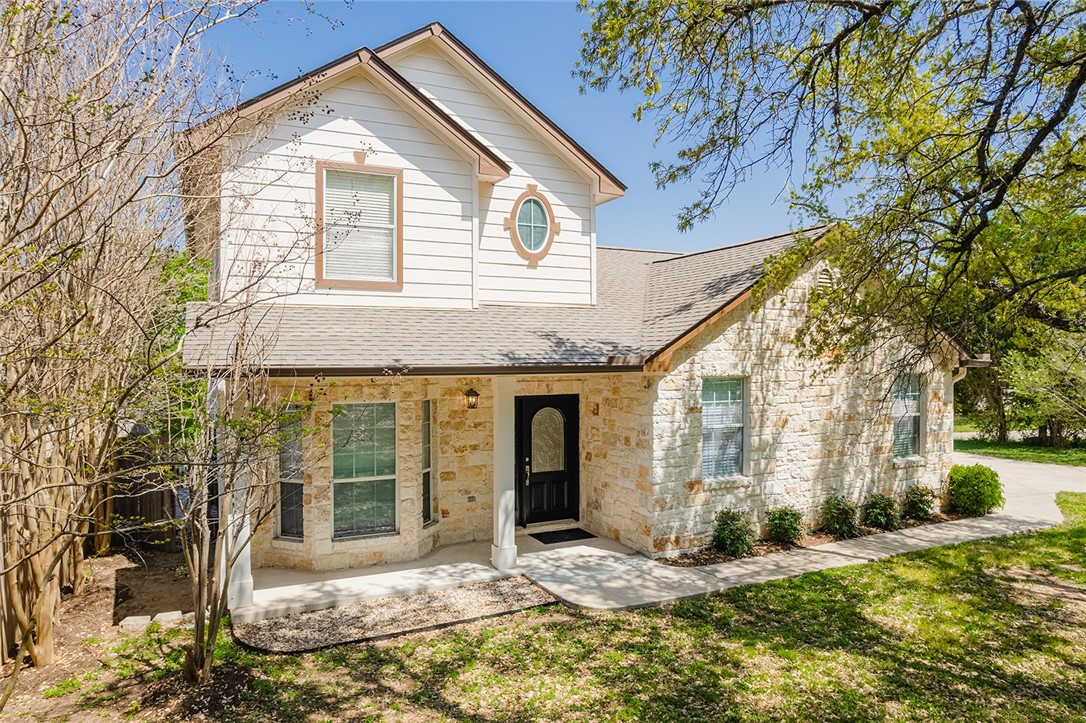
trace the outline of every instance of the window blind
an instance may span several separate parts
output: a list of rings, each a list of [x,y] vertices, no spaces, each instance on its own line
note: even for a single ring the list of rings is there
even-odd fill
[[[359,280],[395,280],[396,236],[396,180],[394,176],[332,169],[325,169],[323,196],[323,253],[324,275],[328,279]]]
[[[740,378],[705,378],[703,382],[702,405],[703,449],[703,477],[708,478],[732,476],[742,474],[745,431],[744,414],[744,381]]]

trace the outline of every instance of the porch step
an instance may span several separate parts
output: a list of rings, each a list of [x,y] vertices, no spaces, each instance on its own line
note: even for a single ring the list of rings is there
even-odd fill
[[[436,591],[475,582],[486,582],[511,577],[513,573],[505,573],[483,564],[471,562],[461,562],[381,573],[357,574],[358,570],[344,570],[344,577],[254,590],[254,604],[229,611],[232,619],[236,623],[251,622],[276,617],[331,608],[348,603],[382,597]]]
[[[559,520],[529,524],[527,527],[520,527],[516,528],[516,535],[529,535],[543,532],[547,532],[578,528],[580,527],[580,522],[572,519]]]

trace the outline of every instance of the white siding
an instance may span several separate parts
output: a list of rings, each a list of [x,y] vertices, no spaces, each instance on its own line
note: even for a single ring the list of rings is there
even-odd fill
[[[476,178],[471,164],[364,77],[354,76],[325,90],[303,110],[283,113],[252,148],[236,142],[230,150],[223,181],[222,246],[224,298],[280,296],[288,303],[469,308],[473,305],[473,221]],[[315,160],[352,161],[354,151],[368,150],[367,164],[403,169],[403,291],[328,290],[315,288],[314,246]]]
[[[536,304],[593,304],[594,201],[589,180],[580,174],[489,95],[467,78],[435,49],[426,47],[390,60],[398,71],[488,144],[513,167],[508,179],[480,188],[479,199],[481,227],[478,249],[478,299],[482,303]],[[535,184],[549,198],[561,230],[548,253],[534,269],[516,251],[503,223],[510,215],[513,204],[530,184]]]

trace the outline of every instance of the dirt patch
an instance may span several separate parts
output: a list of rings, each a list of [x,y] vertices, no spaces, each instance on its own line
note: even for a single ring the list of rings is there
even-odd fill
[[[178,570],[184,566],[181,553],[157,553],[119,554],[86,560],[86,591],[80,596],[66,595],[62,598],[56,633],[56,663],[43,669],[26,666],[20,671],[15,694],[4,715],[24,715],[31,720],[72,716],[69,720],[98,720],[97,714],[80,710],[73,696],[47,698],[42,695],[63,681],[101,668],[110,648],[119,641],[121,634],[115,624],[128,615],[148,615],[173,610],[191,611],[191,595],[188,581]],[[14,664],[10,662],[1,669],[5,679],[11,674]]]
[[[796,549],[813,547],[838,541],[835,537],[817,530],[809,533],[797,544],[780,543],[765,539],[755,541],[752,552],[741,557],[757,557]],[[728,562],[740,559],[709,547],[675,556],[657,559],[657,562],[676,567],[695,567]],[[927,521],[910,520],[902,521],[900,529],[907,529],[960,519],[967,516],[954,514],[937,513],[932,519]],[[878,528],[859,526],[857,537],[861,537],[885,533]]]
[[[189,612],[193,610],[191,589],[182,553],[153,552],[128,555],[130,565],[117,568],[114,604],[113,621],[115,625],[126,617],[136,615],[154,615],[158,613],[173,611]]]
[[[253,669],[230,663],[216,665],[214,674],[206,684],[196,687],[186,682],[180,673],[171,674],[149,684],[140,697],[141,719],[174,721],[189,720],[206,720],[219,718],[224,710],[238,709],[250,694],[258,677]]]

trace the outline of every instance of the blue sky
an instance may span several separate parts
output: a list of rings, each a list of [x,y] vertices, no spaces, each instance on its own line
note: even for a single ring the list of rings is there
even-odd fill
[[[301,14],[300,1],[273,3],[246,24],[223,25],[208,38],[209,49],[245,80],[244,97],[250,97],[361,46],[374,47],[435,20],[441,22],[629,186],[625,197],[598,208],[598,242],[603,245],[682,250],[694,250],[731,244],[779,232],[799,225],[789,213],[786,200],[775,200],[787,179],[780,173],[770,173],[742,184],[712,219],[683,234],[676,230],[675,215],[684,204],[696,198],[697,185],[674,186],[664,191],[656,189],[648,162],[671,159],[674,149],[655,145],[652,122],[637,123],[631,116],[637,97],[615,91],[578,93],[578,83],[570,74],[580,50],[580,31],[588,28],[587,17],[577,11],[575,0],[543,2],[466,2],[450,0],[435,2],[372,2],[357,0],[351,5],[317,0],[318,11],[339,20],[338,28],[313,17],[302,23],[290,19]]]

